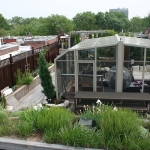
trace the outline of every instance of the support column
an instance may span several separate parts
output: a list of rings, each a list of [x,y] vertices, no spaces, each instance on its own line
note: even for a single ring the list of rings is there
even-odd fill
[[[68,36],[68,48],[70,48],[70,36]]]
[[[14,74],[13,65],[14,65],[13,61],[12,54],[10,54],[10,59],[9,57],[10,61],[10,68],[11,74],[11,78],[12,84],[11,82],[12,86],[15,85],[14,80]]]
[[[124,46],[122,41],[120,38],[120,42],[119,40],[117,47],[116,62],[116,79],[115,88],[115,92],[122,92],[123,88],[123,69],[124,55]]]
[[[34,51],[34,47],[32,47],[32,60],[33,66],[32,71],[35,70],[35,56]]]
[[[144,80],[145,70],[146,58],[146,53],[147,49],[145,47],[144,52],[144,62],[143,67],[142,80],[142,94],[144,90]]]

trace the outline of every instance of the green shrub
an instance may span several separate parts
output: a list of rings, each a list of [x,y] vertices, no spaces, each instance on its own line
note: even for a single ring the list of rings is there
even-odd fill
[[[98,37],[101,37],[101,33],[98,33]]]
[[[58,137],[57,132],[56,130],[49,129],[50,130],[46,130],[44,133],[44,141],[47,143],[58,143],[58,139],[57,141]]]
[[[108,35],[111,36],[115,35],[115,31],[113,30],[108,30]]]
[[[141,123],[138,119],[138,118],[137,114],[129,110],[125,110],[119,109],[118,111],[114,111],[110,108],[101,116],[100,129],[101,127],[102,137],[104,142],[104,146],[107,148],[118,149],[129,149],[129,147],[136,147],[137,145],[135,142],[136,139],[141,136],[140,129]]]
[[[17,72],[15,73],[16,83],[18,85],[22,85],[22,73],[20,69],[17,69]]]
[[[21,137],[27,137],[31,135],[34,130],[34,127],[33,122],[20,121],[17,125],[17,134]]]
[[[7,124],[9,120],[8,117],[8,115],[5,111],[1,110],[0,113],[0,125],[3,124]]]
[[[17,117],[21,116],[22,112],[23,111],[14,111],[10,113],[9,117]]]
[[[72,123],[72,122],[74,118],[74,114],[68,110],[67,110],[63,108],[51,107],[50,109],[44,108],[43,109],[39,111],[37,118],[37,123],[36,121],[37,128],[41,130],[42,131],[47,131],[51,129],[51,130],[56,131],[54,130],[58,131],[62,126],[67,126]]]
[[[4,110],[7,106],[6,98],[5,97],[3,93],[1,100],[1,105]]]
[[[34,78],[35,77],[39,74],[39,69],[35,69],[37,70],[31,72],[31,74]]]
[[[17,90],[18,85],[14,85],[13,87],[12,85],[12,89],[13,91]]]
[[[33,82],[33,78],[31,74],[29,72],[25,72],[22,77],[22,84],[24,85],[28,85],[32,83]]]
[[[22,111],[22,114],[21,112],[19,116],[21,121],[24,121],[29,122],[29,123],[34,125],[35,127],[36,125],[35,126],[36,122],[36,121],[39,111],[32,109],[34,108],[29,108],[29,109]]]
[[[13,130],[10,126],[6,125],[0,125],[0,136],[6,136],[11,135],[12,132],[10,131]]]
[[[88,35],[89,39],[92,39],[92,34],[90,34]]]
[[[30,108],[26,110],[25,110],[20,113],[19,114],[20,121],[19,122],[16,126],[17,130],[17,134],[22,137],[29,137],[27,136],[31,135],[32,132],[36,130],[36,123],[35,125],[37,117],[38,113],[39,112],[33,109],[34,108]]]
[[[28,72],[22,73],[20,69],[17,69],[17,72],[15,74],[16,80],[16,84],[19,85],[28,85],[32,83],[33,82],[33,78],[30,72]]]
[[[76,123],[76,124],[73,125],[75,126],[63,127],[62,127],[58,133],[58,138],[59,142],[65,145],[79,147],[91,147],[98,148],[99,146],[99,144],[95,141],[97,141],[97,137],[98,137],[95,129],[92,129],[88,128],[85,126],[81,124]]]

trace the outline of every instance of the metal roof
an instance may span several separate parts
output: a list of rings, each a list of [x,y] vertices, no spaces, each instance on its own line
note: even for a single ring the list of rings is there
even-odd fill
[[[116,36],[108,36],[106,37],[96,38],[84,40],[84,41],[79,43],[71,48],[71,50],[76,49],[83,49],[88,48],[103,47],[117,45],[118,41]]]
[[[91,48],[104,47],[113,46],[117,45],[119,41],[122,41],[125,46],[141,47],[146,48],[150,48],[150,40],[148,39],[133,37],[131,37],[121,36],[116,35],[114,36],[101,37],[99,38],[87,39],[81,42],[67,50],[65,50],[65,52],[59,55],[56,59],[60,58],[61,56],[70,51],[79,50],[81,50]]]
[[[124,45],[128,46],[141,47],[146,48],[150,48],[150,41],[149,39],[145,39],[141,38],[131,37],[121,36],[115,35],[115,36],[99,37],[101,38],[88,39],[81,42],[71,48],[70,50],[81,49],[91,48],[102,47],[112,46],[117,45],[117,44],[120,40],[122,41]]]
[[[150,40],[148,39],[133,37],[128,37],[120,36],[120,37],[122,40],[124,44],[124,45],[129,46],[137,47],[150,48]]]

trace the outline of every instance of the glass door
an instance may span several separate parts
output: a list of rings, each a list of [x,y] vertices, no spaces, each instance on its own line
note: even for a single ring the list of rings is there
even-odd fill
[[[89,62],[91,63],[78,63],[78,91],[93,91],[93,63]]]

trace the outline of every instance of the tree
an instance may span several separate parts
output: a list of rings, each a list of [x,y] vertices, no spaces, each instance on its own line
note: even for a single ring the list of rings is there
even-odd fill
[[[0,28],[2,28],[6,30],[8,30],[10,27],[7,22],[7,21],[2,15],[1,13],[0,15]]]
[[[96,29],[95,20],[96,22],[95,15],[95,14],[91,12],[82,12],[84,13],[79,13],[73,18],[73,22],[75,26],[75,29],[80,30],[91,30]]]
[[[103,30],[108,29],[107,26],[107,24],[105,18],[105,14],[101,12],[99,12],[95,15],[96,21],[97,30],[98,29],[102,29]]]
[[[131,23],[131,27],[130,28],[132,29],[129,29],[133,32],[139,32],[143,31],[142,18],[138,17],[133,17],[133,19],[132,17],[130,21]]]
[[[46,60],[44,55],[43,52],[40,52],[39,59],[39,75],[41,80],[41,84],[43,88],[43,92],[47,98],[47,99],[51,99],[55,96],[54,85],[52,83],[52,78],[50,74],[50,71],[48,69]]]
[[[73,25],[72,21],[66,18],[65,16],[61,15],[52,15],[46,18],[45,27],[47,28],[47,32],[46,35],[56,35],[58,31],[64,31],[66,33],[71,32],[69,31],[73,30]]]
[[[22,25],[24,19],[22,17],[16,16],[14,17],[12,17],[12,18],[8,20],[9,25],[13,25],[17,24],[18,25]]]
[[[147,17],[144,17],[142,21],[143,23],[143,31],[144,31],[148,28],[150,27],[150,12]]]

